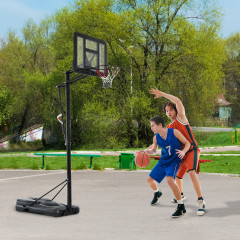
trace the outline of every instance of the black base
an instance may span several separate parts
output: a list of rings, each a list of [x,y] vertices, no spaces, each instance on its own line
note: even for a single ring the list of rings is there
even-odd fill
[[[38,198],[31,197],[27,199],[17,199],[16,206],[16,210],[20,212],[27,212],[41,214],[49,216],[59,217],[64,216],[76,214],[78,214],[80,210],[81,209],[77,206],[72,205],[71,210],[69,210],[68,206],[64,204],[55,202],[49,199],[43,198],[34,203],[37,199]]]

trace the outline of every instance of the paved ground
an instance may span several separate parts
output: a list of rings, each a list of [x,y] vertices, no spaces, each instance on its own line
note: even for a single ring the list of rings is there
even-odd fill
[[[194,130],[198,131],[211,132],[230,132],[234,129],[232,128],[225,128],[221,127],[223,128],[211,127],[191,127],[193,131]]]
[[[175,205],[170,202],[172,195],[170,190],[165,181],[159,186],[163,193],[159,202],[155,207],[149,204],[152,198],[152,193],[146,182],[149,171],[105,171],[101,172],[89,170],[77,171],[72,172],[73,184],[73,204],[80,206],[80,214],[65,217],[57,218],[15,211],[16,198],[35,197],[43,194],[66,178],[66,171],[0,170],[0,184],[1,220],[0,224],[1,234],[1,239],[12,240],[43,240],[76,240],[128,240],[132,239],[145,240],[151,239],[166,240],[178,239],[183,240],[240,240],[239,224],[240,220],[240,178],[238,177],[203,174],[199,175],[207,204],[208,211],[205,216],[200,217],[196,215],[197,203],[189,177],[185,175],[184,186],[187,197],[186,204],[187,213],[179,219],[172,219],[171,214],[175,211]],[[66,189],[57,198],[58,202],[66,203]]]
[[[200,148],[201,152],[201,153],[212,152],[218,152],[233,151],[240,151],[240,146],[224,146],[220,147],[212,147]]]

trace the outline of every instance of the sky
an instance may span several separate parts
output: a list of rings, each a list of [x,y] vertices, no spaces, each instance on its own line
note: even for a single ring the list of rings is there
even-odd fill
[[[21,30],[26,22],[30,18],[34,20],[37,24],[48,15],[54,14],[57,10],[69,5],[70,3],[74,3],[74,0],[0,0],[0,37],[6,37],[9,30],[13,30],[19,35],[21,34]],[[239,12],[240,8],[240,0],[216,0],[222,8],[224,13],[225,14],[223,18],[221,36],[225,38],[236,32],[240,32],[240,16]]]
[[[31,18],[35,23],[39,24],[42,19],[45,19],[45,16],[54,14],[57,10],[62,8],[70,3],[74,3],[74,0],[0,0],[0,38],[6,36],[8,31],[13,30],[19,35],[23,27],[27,20]]]

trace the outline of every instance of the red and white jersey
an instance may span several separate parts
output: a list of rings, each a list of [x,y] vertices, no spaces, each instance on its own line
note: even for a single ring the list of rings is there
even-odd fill
[[[174,121],[167,125],[167,128],[173,128],[179,130],[185,138],[189,141],[191,145],[190,150],[194,147],[198,147],[197,141],[196,140],[194,136],[189,123],[183,123],[176,117]],[[185,145],[180,146],[183,148],[184,146]]]

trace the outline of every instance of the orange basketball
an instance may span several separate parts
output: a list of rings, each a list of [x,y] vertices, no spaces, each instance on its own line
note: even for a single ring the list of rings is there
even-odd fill
[[[146,152],[142,151],[143,152],[138,152],[135,157],[135,163],[138,167],[143,168],[147,167],[149,165],[150,161],[150,157]]]

